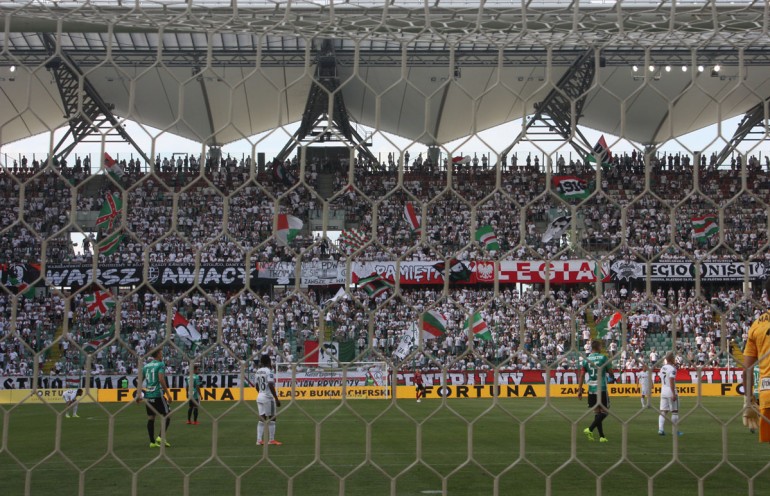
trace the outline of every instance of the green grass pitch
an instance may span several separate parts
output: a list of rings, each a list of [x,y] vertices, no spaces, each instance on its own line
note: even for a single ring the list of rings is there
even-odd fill
[[[176,403],[168,438],[172,448],[150,449],[147,437],[144,407],[131,404],[81,404],[79,420],[57,415],[64,407],[39,405],[2,406],[3,438],[0,453],[0,493],[6,496],[32,495],[207,495],[232,494],[285,495],[412,495],[433,494],[464,495],[499,494],[611,495],[770,494],[770,447],[761,445],[741,424],[739,398],[682,398],[681,437],[657,436],[657,412],[653,409],[641,410],[638,398],[612,398],[612,416],[604,422],[609,443],[589,442],[581,433],[593,417],[577,399],[516,399],[498,400],[425,400],[419,404],[412,400],[296,401],[281,407],[276,433],[283,446],[256,447],[256,405],[252,403],[203,403],[199,426],[185,425],[187,404]]]

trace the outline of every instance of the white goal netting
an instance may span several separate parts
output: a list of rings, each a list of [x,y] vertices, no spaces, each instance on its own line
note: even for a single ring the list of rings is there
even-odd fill
[[[767,2],[532,1],[467,3],[454,1],[150,2],[1,1],[0,96],[0,485],[11,494],[144,494],[250,493],[256,485],[267,494],[614,494],[760,494],[769,483],[765,451],[742,425],[743,350],[750,325],[770,304],[764,283],[768,275],[770,41]],[[605,444],[586,439],[595,414],[576,399],[579,367],[598,339],[612,371]],[[173,423],[154,422],[159,445],[147,448],[144,410],[131,402],[148,377],[142,367],[157,348],[162,348]],[[262,446],[254,384],[261,355],[271,356],[279,402],[275,433],[266,419]],[[681,398],[678,421],[665,414],[659,437],[659,369],[673,352]],[[647,398],[638,398],[648,369],[653,388]]]

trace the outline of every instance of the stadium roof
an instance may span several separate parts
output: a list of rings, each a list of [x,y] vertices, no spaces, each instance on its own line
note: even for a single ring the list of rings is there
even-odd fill
[[[0,2],[8,27],[0,37],[5,49],[0,62],[0,110],[10,118],[0,129],[0,141],[9,142],[65,125],[61,96],[44,64],[50,59],[40,33],[57,32],[61,50],[72,58],[116,115],[200,141],[224,144],[300,120],[311,84],[316,48],[322,39],[333,39],[345,103],[352,121],[428,144],[442,144],[530,114],[576,60],[589,49],[597,51],[597,72],[578,124],[642,143],[659,143],[746,112],[770,96],[770,41],[766,1],[659,2],[639,1],[581,3],[553,0],[523,2],[488,1],[482,6],[453,1],[369,1],[292,3],[249,0],[237,2],[237,11],[229,1],[124,3],[96,0],[84,5],[73,2],[33,2],[21,7],[15,2]],[[21,69],[9,74],[11,64]]]

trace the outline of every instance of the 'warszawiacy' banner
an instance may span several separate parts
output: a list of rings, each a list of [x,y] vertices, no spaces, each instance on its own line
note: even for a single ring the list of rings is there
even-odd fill
[[[712,262],[670,261],[647,264],[631,261],[618,261],[600,264],[591,260],[540,261],[535,260],[461,261],[453,259],[448,261],[407,261],[399,263],[392,261],[351,262],[349,266],[343,261],[304,261],[298,268],[293,262],[259,263],[249,269],[243,263],[203,263],[196,269],[193,264],[150,264],[147,268],[147,282],[155,288],[169,290],[187,290],[196,283],[203,288],[220,288],[237,289],[243,287],[248,279],[251,286],[268,285],[294,285],[298,276],[302,286],[355,284],[358,280],[376,274],[393,283],[398,279],[401,285],[443,285],[445,276],[454,284],[491,284],[497,279],[501,283],[539,284],[549,280],[551,284],[590,284],[600,280],[605,282],[639,280],[649,276],[653,281],[694,281],[698,273],[703,281],[736,281],[765,279],[770,272],[764,262]],[[89,264],[47,264],[42,271],[40,264],[0,264],[0,283],[13,293],[23,292],[31,285],[45,285],[61,287],[81,287],[96,282],[106,287],[121,286],[136,286],[144,283],[144,265],[103,264],[95,269]]]

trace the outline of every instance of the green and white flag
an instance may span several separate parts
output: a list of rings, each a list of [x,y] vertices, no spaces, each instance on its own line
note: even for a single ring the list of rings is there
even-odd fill
[[[607,332],[615,327],[621,322],[622,318],[622,314],[620,312],[616,312],[609,316],[606,317],[596,324],[595,329],[596,334],[596,338],[603,338],[607,333]]]
[[[486,322],[483,319],[480,312],[474,312],[470,318],[466,320],[464,326],[468,331],[469,335],[473,337],[477,337],[482,340],[488,341],[492,339],[491,331],[489,329]]]
[[[285,214],[279,214],[277,221],[277,229],[275,235],[279,243],[284,246],[289,246],[296,237],[304,226],[303,221],[296,217]]]
[[[124,174],[122,167],[106,152],[104,154],[104,168],[107,173],[119,184],[121,184],[121,180]]]
[[[114,329],[113,326],[108,332],[98,336],[96,336],[92,339],[85,342],[83,346],[83,350],[89,353],[93,353],[103,346],[111,340]]]
[[[122,242],[125,235],[121,232],[117,232],[101,240],[97,245],[99,254],[104,255],[110,255],[116,251]]]
[[[691,218],[694,236],[699,241],[704,242],[711,236],[715,234],[719,231],[718,216],[714,214],[708,214],[703,216]]]
[[[423,314],[422,325],[422,335],[424,340],[432,339],[446,335],[447,319],[441,314],[434,310],[430,310]]]
[[[91,315],[95,317],[100,317],[110,313],[115,306],[115,302],[112,293],[109,291],[104,291],[98,290],[93,293],[86,295],[84,298],[88,310]]]
[[[95,223],[97,227],[104,228],[107,232],[112,231],[115,226],[119,223],[122,209],[122,201],[119,195],[107,194],[105,201],[101,208]]]
[[[487,251],[494,252],[500,251],[500,246],[497,238],[491,225],[486,225],[477,229],[476,234],[476,240],[485,247]]]
[[[562,199],[568,200],[571,199],[584,199],[588,197],[590,193],[588,189],[587,181],[575,176],[553,176],[552,181],[552,187]]]

